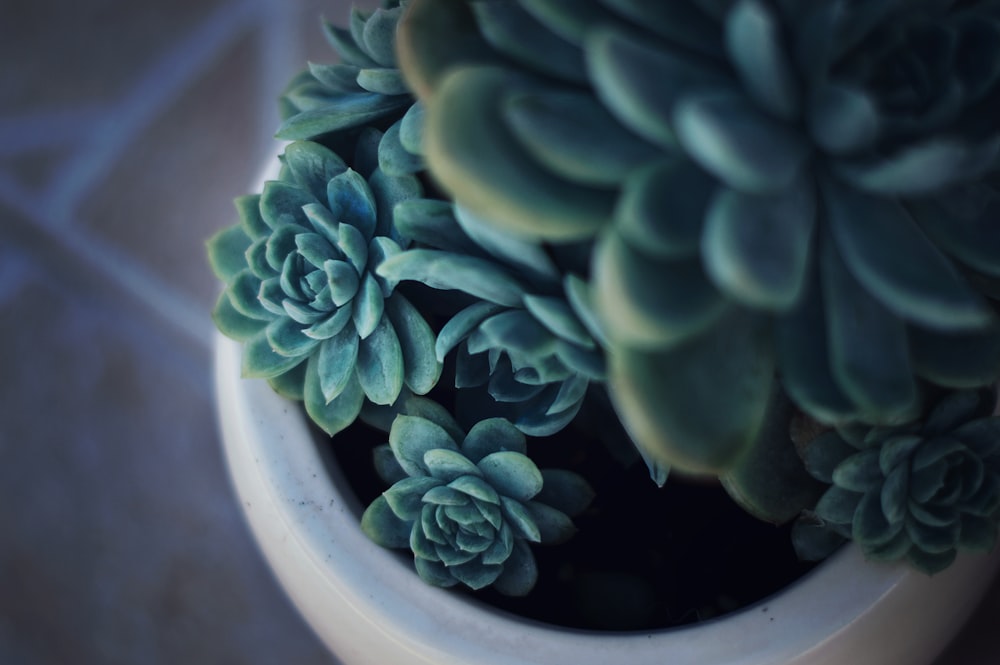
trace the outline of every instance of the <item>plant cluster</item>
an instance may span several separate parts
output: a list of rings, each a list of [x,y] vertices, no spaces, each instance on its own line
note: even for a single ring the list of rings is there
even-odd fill
[[[280,177],[236,203],[242,221],[209,241],[210,260],[226,286],[213,315],[222,332],[245,343],[244,372],[303,402],[311,418],[333,435],[360,419],[385,429],[389,442],[375,457],[388,490],[366,510],[362,527],[380,545],[412,549],[419,574],[430,583],[528,593],[537,574],[529,543],[562,542],[593,495],[585,480],[567,471],[537,469],[524,436],[548,437],[571,425],[592,400],[609,399],[628,439],[662,485],[669,471],[714,476],[748,512],[776,524],[797,520],[793,539],[803,558],[822,558],[849,539],[875,560],[905,559],[928,574],[946,568],[959,550],[992,548],[1000,516],[1000,429],[992,416],[1000,365],[1000,226],[1000,4],[994,0],[677,0],[388,0],[374,12],[353,11],[348,27],[324,26],[338,63],[310,66],[284,91],[278,137],[287,140]],[[426,397],[436,386],[454,396],[447,407]]]

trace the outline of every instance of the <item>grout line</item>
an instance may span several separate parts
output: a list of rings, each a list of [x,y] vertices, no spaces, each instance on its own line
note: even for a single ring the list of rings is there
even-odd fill
[[[172,100],[179,96],[191,81],[204,70],[204,66],[232,42],[261,13],[259,3],[236,0],[219,8],[149,68],[141,79],[107,114],[107,118],[83,143],[77,155],[56,176],[54,185],[46,195],[45,217],[59,225],[68,225],[80,201],[100,178],[105,175],[120,155]]]
[[[154,312],[201,347],[208,349],[211,345],[213,329],[207,312],[192,299],[149,272],[143,265],[116,248],[79,229],[78,225],[62,225],[52,220],[36,207],[31,200],[7,181],[0,179],[0,201],[9,206],[32,222],[32,227],[42,232],[51,244],[80,259],[86,268],[111,281],[146,307]]]

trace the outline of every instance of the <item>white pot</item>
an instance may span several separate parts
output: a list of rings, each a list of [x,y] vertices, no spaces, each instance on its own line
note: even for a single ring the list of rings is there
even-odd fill
[[[235,488],[254,534],[277,577],[307,622],[345,665],[384,665],[432,663],[436,665],[590,664],[675,665],[926,665],[936,656],[972,612],[1000,562],[1000,547],[990,556],[961,556],[947,571],[930,578],[903,567],[864,563],[856,547],[847,547],[778,595],[722,618],[688,627],[649,632],[613,633],[572,630],[524,620],[422,582],[406,558],[371,543],[358,527],[362,507],[350,492],[326,445],[317,445],[300,407],[275,395],[264,381],[240,379],[241,345],[218,336],[215,372],[224,446]]]

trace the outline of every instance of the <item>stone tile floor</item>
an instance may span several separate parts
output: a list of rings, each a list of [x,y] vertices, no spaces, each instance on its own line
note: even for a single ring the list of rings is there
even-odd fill
[[[217,287],[204,261],[203,238],[234,220],[230,201],[252,182],[261,160],[276,149],[267,138],[277,123],[274,96],[306,59],[330,60],[318,30],[317,16],[346,19],[350,0],[4,0],[0,8],[0,178],[0,443],[0,663],[13,665],[334,663],[279,591],[249,536],[223,468],[212,404],[209,313]],[[970,625],[940,661],[940,665],[997,663],[1000,655],[1000,586],[996,585]]]

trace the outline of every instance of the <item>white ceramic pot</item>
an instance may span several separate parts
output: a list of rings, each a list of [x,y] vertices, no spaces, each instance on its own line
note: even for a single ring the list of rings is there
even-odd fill
[[[606,665],[613,663],[656,665],[924,665],[934,658],[972,612],[1000,561],[1000,548],[989,556],[963,556],[945,572],[929,578],[902,566],[873,565],[863,561],[856,547],[846,548],[781,593],[726,617],[688,627],[651,632],[613,633],[579,631],[530,622],[421,582],[406,558],[371,543],[358,527],[362,508],[350,492],[326,445],[317,445],[300,407],[275,395],[264,381],[240,379],[240,345],[219,336],[216,357],[217,392],[225,453],[238,496],[258,542],[277,577],[305,619],[345,665],[431,664],[438,665]]]

